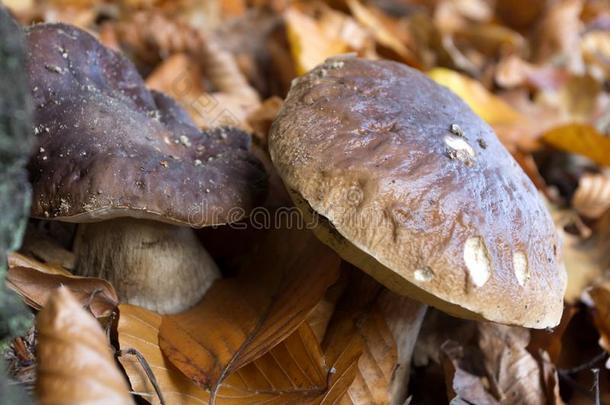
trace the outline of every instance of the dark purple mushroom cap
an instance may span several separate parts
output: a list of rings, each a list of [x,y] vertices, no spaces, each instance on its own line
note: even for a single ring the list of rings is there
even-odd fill
[[[457,96],[417,71],[395,62],[365,60],[351,57],[338,57],[329,60],[295,81],[270,133],[269,146],[272,159],[297,204],[320,217],[316,230],[319,236],[345,258],[370,273],[387,287],[456,315],[539,328],[557,325],[562,314],[566,277],[561,258],[560,243],[552,220],[532,183],[486,124]]]
[[[250,136],[238,129],[228,128],[200,131],[182,109],[169,97],[148,90],[134,66],[123,56],[105,47],[89,34],[74,27],[62,24],[43,24],[33,26],[26,31],[29,52],[27,68],[35,101],[35,129],[39,142],[39,149],[29,164],[34,194],[32,216],[74,222],[93,222],[122,217],[134,217],[199,227],[237,221],[263,200],[266,189],[266,175],[262,165],[250,152]]]

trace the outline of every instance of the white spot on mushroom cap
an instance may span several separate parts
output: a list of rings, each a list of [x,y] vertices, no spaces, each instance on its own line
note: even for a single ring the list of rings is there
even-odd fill
[[[414,272],[414,277],[416,281],[421,282],[427,282],[432,280],[434,276],[434,274],[430,268],[426,266],[425,267],[416,269]]]
[[[520,251],[518,251],[513,254],[513,268],[518,282],[521,286],[525,285],[530,276],[528,261],[526,254]]]
[[[464,246],[464,260],[473,283],[478,287],[482,287],[487,282],[491,275],[492,267],[488,250],[483,239],[479,237],[470,237],[466,242]]]
[[[444,137],[444,141],[448,147],[458,152],[466,153],[472,158],[474,158],[476,154],[474,150],[463,137],[452,135],[448,135]]]

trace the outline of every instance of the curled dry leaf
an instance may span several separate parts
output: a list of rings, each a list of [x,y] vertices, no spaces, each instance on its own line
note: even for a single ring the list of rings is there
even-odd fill
[[[184,53],[178,53],[168,58],[156,68],[146,81],[148,87],[165,93],[176,99],[187,111],[198,127],[205,128],[214,127],[224,125],[235,126],[249,129],[246,119],[250,112],[258,108],[260,104],[259,97],[239,70],[233,56],[228,52],[220,48],[216,41],[210,40],[203,41],[200,53],[201,64],[194,57]],[[213,91],[208,91],[203,84],[205,78],[212,84]]]
[[[536,61],[543,62],[553,59],[560,62],[574,72],[578,73],[582,73],[583,69],[583,64],[581,54],[579,51],[580,39],[580,32],[582,25],[580,18],[580,14],[583,6],[583,0],[565,0],[558,3],[551,7],[546,7],[546,13],[543,17],[538,28],[537,39],[534,50],[536,55]]]
[[[548,361],[543,364],[526,350],[529,340],[529,331],[522,328],[479,322],[477,326],[477,332],[475,341],[459,343],[450,339],[441,346],[449,400],[462,400],[468,403],[485,404],[529,404],[563,404],[557,392],[557,374]]]
[[[9,268],[6,279],[7,286],[21,296],[29,306],[38,309],[44,307],[52,293],[60,286],[65,286],[81,305],[88,304],[91,311],[96,317],[104,317],[110,315],[118,303],[118,298],[112,285],[105,280],[98,278],[76,276],[59,266],[45,264],[17,253],[11,253],[8,260]]]
[[[414,52],[407,45],[410,40],[408,29],[406,25],[399,22],[386,15],[372,5],[363,5],[359,0],[347,0],[347,4],[353,16],[360,24],[368,29],[379,45],[391,51],[394,55],[387,55],[398,59],[402,62],[421,69],[421,64]]]
[[[586,217],[595,219],[598,218],[610,208],[610,178],[605,174],[584,174],[579,180],[578,186],[572,198],[571,205],[578,213]]]
[[[593,316],[595,325],[600,335],[599,343],[602,348],[608,352],[610,352],[610,282],[606,281],[603,281],[591,287],[587,292],[589,298],[593,308]]]
[[[407,399],[409,375],[413,350],[425,311],[425,305],[411,299],[394,294],[385,288],[376,299],[372,307],[356,322],[358,333],[362,337],[365,349],[358,362],[358,368],[355,379],[344,398],[355,405],[380,404],[391,404],[402,405]]]
[[[64,286],[55,291],[37,317],[38,342],[37,347],[37,375],[36,390],[40,404],[98,404],[102,403],[113,404],[133,404],[124,376],[117,367],[107,337],[98,322],[82,308],[80,304]]]
[[[238,277],[218,280],[196,306],[182,313],[163,316],[160,328],[160,345],[164,353],[175,366],[197,383],[215,393],[224,379],[236,370],[266,353],[296,330],[311,310],[322,298],[327,288],[338,279],[340,258],[331,250],[316,239],[310,231],[293,229],[282,229],[267,233],[259,246],[246,261]]]

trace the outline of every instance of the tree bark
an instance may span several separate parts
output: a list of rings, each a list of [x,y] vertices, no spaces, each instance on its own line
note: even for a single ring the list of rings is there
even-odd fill
[[[26,169],[26,165],[33,145],[32,110],[28,81],[25,71],[25,50],[22,30],[12,18],[6,9],[0,5],[0,221],[0,342],[4,342],[13,336],[24,333],[31,322],[31,316],[19,298],[5,287],[5,279],[7,268],[6,253],[19,248],[27,221],[30,205],[31,192]],[[0,359],[0,396],[3,402],[9,404],[25,403],[25,394],[13,385],[9,384]]]

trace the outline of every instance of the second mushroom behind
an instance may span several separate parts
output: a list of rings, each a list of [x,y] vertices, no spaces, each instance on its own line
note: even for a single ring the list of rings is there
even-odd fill
[[[457,96],[413,69],[391,61],[369,61],[353,57],[335,57],[294,81],[281,111],[272,126],[269,141],[271,157],[293,199],[315,227],[314,232],[348,261],[369,273],[388,288],[454,315],[534,328],[545,328],[557,325],[561,317],[566,280],[560,252],[560,244],[551,218],[532,183],[485,123]]]
[[[219,128],[203,132],[197,129],[185,112],[169,97],[147,90],[141,77],[126,58],[106,48],[86,32],[64,24],[41,24],[29,28],[26,33],[29,50],[28,72],[36,105],[35,120],[39,143],[37,152],[29,164],[34,194],[32,215],[39,218],[81,223],[75,244],[78,274],[104,277],[113,283],[121,300],[164,313],[178,312],[196,304],[219,274],[215,264],[195,237],[192,228],[232,223],[243,218],[264,199],[266,191],[266,175],[262,165],[251,153],[249,135],[237,129]]]

